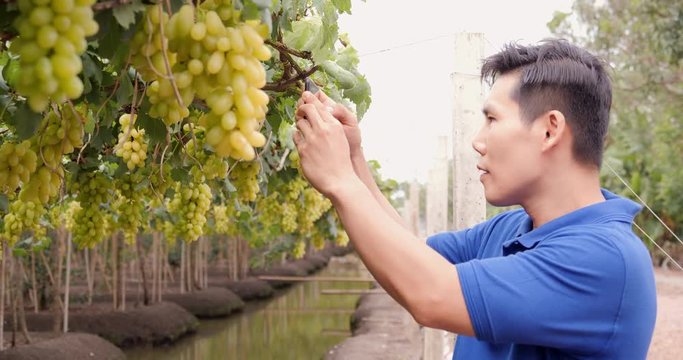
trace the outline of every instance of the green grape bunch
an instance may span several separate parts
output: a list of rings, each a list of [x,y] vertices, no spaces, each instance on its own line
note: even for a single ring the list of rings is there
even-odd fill
[[[106,229],[103,225],[106,221],[106,215],[104,209],[100,206],[109,202],[111,191],[111,182],[102,172],[94,172],[80,173],[73,185],[73,191],[78,194],[76,199],[80,204],[82,209],[75,211],[74,216],[77,220],[73,231],[73,242],[80,248],[91,248],[103,240],[106,234]]]
[[[33,230],[34,234],[41,235],[44,231],[40,225],[40,220],[46,213],[46,209],[41,203],[32,201],[25,201],[20,198],[13,200],[9,207],[9,211],[4,217],[4,227],[2,232],[2,236],[9,241],[9,245],[11,248],[25,231]]]
[[[13,24],[19,36],[11,42],[10,51],[20,56],[20,75],[16,84],[16,92],[26,97],[32,110],[40,113],[46,109],[50,100],[60,104],[68,99],[76,99],[80,97],[85,86],[78,76],[83,67],[80,56],[87,48],[86,37],[96,34],[99,29],[98,23],[94,19],[92,7],[96,0],[18,0],[17,3],[20,13]]]
[[[185,5],[168,21],[169,48],[177,53],[177,62],[173,75],[179,89],[191,88],[198,98],[204,100],[210,109],[209,113],[201,117],[200,125],[206,128],[206,141],[219,156],[245,160],[253,160],[256,154],[254,148],[265,146],[266,138],[259,130],[266,114],[269,96],[260,89],[266,84],[266,74],[262,62],[271,58],[271,52],[263,42],[268,28],[255,22],[240,22],[238,11],[233,11],[231,0],[204,2],[195,9],[192,5]],[[163,84],[159,84],[160,91]]]
[[[144,200],[149,193],[148,187],[138,189],[137,185],[142,182],[143,176],[139,172],[126,174],[115,182],[119,195],[112,206],[118,215],[117,224],[124,236],[124,241],[128,244],[134,244],[136,239],[137,234],[144,224],[145,212],[145,204]]]
[[[206,215],[210,208],[212,196],[211,189],[203,180],[199,181],[193,181],[187,186],[182,186],[178,183],[175,189],[175,195],[168,205],[169,212],[176,217],[175,227],[178,235],[188,242],[197,240],[204,232],[204,226],[207,220]]]
[[[42,121],[39,133],[32,138],[32,149],[36,153],[38,161],[37,168],[21,191],[19,196],[25,201],[38,201],[45,205],[53,197],[58,194],[64,180],[64,171],[62,161],[63,156],[72,152],[77,148],[82,146],[83,125],[81,120],[83,108],[75,108],[68,104],[64,104],[59,111],[49,111]]]
[[[143,167],[147,156],[148,144],[144,137],[145,133],[144,129],[135,128],[135,122],[137,118],[137,115],[133,116],[130,114],[124,114],[119,117],[119,123],[121,126],[120,132],[118,136],[118,142],[115,154],[123,160],[129,170],[133,170],[137,167]]]
[[[292,248],[291,254],[294,259],[300,259],[304,257],[306,253],[306,244],[304,240],[297,240],[294,245],[293,250]]]
[[[37,163],[37,155],[30,147],[30,141],[27,140],[20,143],[10,142],[6,142],[0,145],[0,192],[7,194],[14,193],[21,183],[27,184],[32,173],[36,171]]]
[[[258,176],[261,169],[261,165],[259,161],[247,162],[240,161],[234,165],[234,167],[230,173],[229,178],[237,190],[236,196],[239,201],[244,202],[250,202],[255,201],[260,189],[258,183]]]
[[[298,216],[297,220],[299,228],[299,232],[302,234],[311,234],[314,228],[314,224],[325,212],[331,208],[331,202],[316,190],[312,187],[308,187],[302,191],[302,201],[296,202],[298,208],[297,212]]]
[[[298,216],[298,212],[297,208],[294,204],[290,203],[284,203],[281,205],[282,211],[281,226],[282,230],[286,233],[296,233],[298,226],[297,220]]]
[[[52,167],[56,167],[61,161],[62,155],[72,153],[76,148],[80,148],[83,144],[83,124],[81,120],[83,109],[80,107],[73,107],[69,105],[63,105],[59,113],[54,111],[50,111],[45,115],[41,129],[36,139],[37,146],[40,150],[43,159]]]
[[[215,222],[215,226],[214,230],[216,234],[220,234],[227,235],[230,229],[230,219],[228,215],[227,206],[223,205],[214,205],[212,210]]]

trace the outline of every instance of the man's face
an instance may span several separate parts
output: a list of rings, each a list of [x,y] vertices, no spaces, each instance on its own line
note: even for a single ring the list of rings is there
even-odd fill
[[[541,161],[541,148],[543,136],[545,132],[537,122],[527,125],[521,117],[519,104],[510,97],[517,84],[519,76],[516,72],[498,77],[491,89],[490,93],[484,104],[483,109],[485,119],[482,127],[473,141],[473,147],[481,156],[477,166],[483,170],[480,179],[485,189],[485,195],[488,202],[496,206],[505,206],[521,204],[533,193],[542,170]]]

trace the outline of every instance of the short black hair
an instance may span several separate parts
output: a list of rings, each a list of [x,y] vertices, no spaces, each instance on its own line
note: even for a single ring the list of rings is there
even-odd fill
[[[494,83],[497,76],[513,72],[520,72],[519,85],[511,96],[520,106],[522,118],[530,123],[548,111],[557,110],[563,113],[574,136],[573,153],[579,162],[601,166],[612,98],[611,82],[606,71],[607,66],[602,60],[587,51],[564,40],[556,39],[545,39],[537,45],[523,46],[513,43],[506,45],[500,52],[485,59],[481,71],[481,79]]]

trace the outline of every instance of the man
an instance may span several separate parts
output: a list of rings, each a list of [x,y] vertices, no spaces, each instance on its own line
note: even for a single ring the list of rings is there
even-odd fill
[[[295,136],[305,177],[332,201],[360,257],[384,289],[413,315],[420,324],[459,333],[454,359],[645,359],[654,327],[656,308],[654,279],[648,251],[631,230],[633,218],[640,210],[640,205],[599,188],[599,173],[611,102],[611,85],[603,65],[595,56],[562,40],[548,40],[536,46],[511,45],[484,61],[481,77],[493,83],[490,93],[483,106],[484,124],[473,142],[474,150],[482,156],[478,166],[487,201],[495,206],[521,205],[522,209],[506,212],[467,230],[438,234],[422,242],[401,225],[400,217],[378,190],[365,164],[356,118],[350,111],[321,94],[304,93],[297,114],[298,131]]]

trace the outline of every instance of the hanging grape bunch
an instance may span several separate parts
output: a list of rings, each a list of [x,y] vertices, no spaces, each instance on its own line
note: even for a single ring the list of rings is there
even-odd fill
[[[145,133],[144,129],[135,128],[135,122],[137,118],[137,115],[133,116],[130,114],[124,114],[119,117],[119,123],[121,126],[120,132],[118,136],[118,142],[115,154],[123,160],[129,170],[133,170],[137,167],[143,167],[147,156],[147,152],[148,144],[144,137]]]
[[[260,191],[258,183],[258,176],[261,169],[261,164],[257,161],[253,162],[238,162],[229,174],[229,178],[237,190],[237,199],[242,202],[250,202],[255,201],[258,193]]]
[[[190,115],[189,106],[196,96],[207,103],[211,111],[200,119],[207,132],[207,143],[222,157],[230,156],[236,159],[252,160],[255,156],[254,147],[265,146],[266,138],[258,131],[267,111],[268,96],[260,89],[266,84],[265,71],[261,62],[270,59],[270,50],[265,46],[263,37],[267,32],[266,28],[252,22],[246,23],[241,21],[239,11],[233,10],[232,0],[202,2],[197,8],[188,4],[181,7],[178,12],[169,18],[160,5],[148,7],[143,23],[132,41],[133,63],[145,80],[151,81],[147,91],[151,105],[150,116],[163,119],[167,125],[172,125]]]
[[[73,185],[73,191],[78,193],[76,200],[81,204],[81,209],[77,210],[74,215],[77,219],[73,232],[73,242],[80,248],[91,248],[101,241],[105,235],[105,229],[103,225],[105,222],[105,213],[101,206],[109,201],[111,183],[102,172],[90,172],[88,173],[80,173]]]
[[[28,98],[28,104],[35,112],[41,112],[47,108],[50,100],[60,104],[67,99],[76,99],[81,96],[84,86],[78,75],[82,69],[81,55],[87,48],[86,37],[96,34],[99,27],[93,16],[92,6],[96,0],[19,0],[17,4],[21,14],[13,23],[19,35],[11,44],[10,50],[20,56],[20,75],[15,87],[18,93]]]
[[[37,163],[37,158],[36,154],[30,147],[30,142],[27,140],[18,144],[13,142],[7,142],[0,145],[0,192],[8,194],[14,192],[19,186],[21,182],[28,183],[31,175],[36,169]]]

